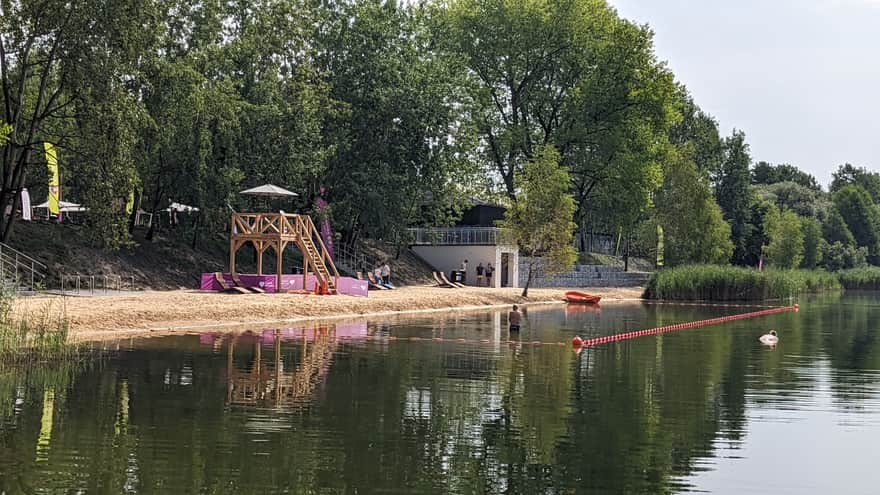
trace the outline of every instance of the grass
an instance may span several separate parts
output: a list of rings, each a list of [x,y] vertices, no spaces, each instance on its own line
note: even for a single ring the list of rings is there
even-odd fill
[[[14,312],[14,303],[17,296],[16,290],[3,287],[0,291],[0,362],[36,362],[50,360],[61,360],[73,357],[77,354],[77,349],[69,342],[69,324],[63,308],[48,304],[38,312],[21,314]]]
[[[653,274],[647,285],[644,297],[650,299],[679,300],[746,301],[792,298],[803,294],[842,288],[840,282],[835,274],[820,270],[778,270],[770,269],[762,271],[741,267],[710,265],[691,265],[662,270]]]
[[[868,266],[870,267],[856,268],[841,271],[837,273],[839,280],[845,289],[862,290],[876,290],[880,289],[880,267]]]

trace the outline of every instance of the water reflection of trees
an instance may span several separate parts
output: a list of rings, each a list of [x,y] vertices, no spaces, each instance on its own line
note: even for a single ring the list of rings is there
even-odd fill
[[[602,334],[616,329],[652,326],[720,314],[718,309],[672,307],[619,310],[607,308],[597,315],[532,311],[520,342],[508,340],[500,315],[459,316],[455,324],[434,325],[428,320],[411,326],[400,322],[381,328],[382,335],[456,338],[477,335],[490,343],[340,340],[334,329],[307,329],[305,333],[231,336],[200,343],[197,336],[148,340],[104,364],[42,380],[0,373],[0,489],[7,493],[64,492],[72,487],[95,493],[233,493],[406,491],[444,493],[665,493],[681,488],[678,480],[702,468],[720,442],[735,446],[745,436],[747,402],[798,404],[798,394],[814,390],[816,375],[803,370],[824,356],[831,367],[832,389],[842,407],[855,407],[861,402],[850,390],[872,393],[869,381],[880,361],[871,330],[880,308],[857,306],[820,303],[795,313],[601,346],[574,355],[568,347],[529,345],[530,339],[561,340],[576,330]],[[756,334],[771,327],[782,330],[783,342],[775,352],[756,344]]]

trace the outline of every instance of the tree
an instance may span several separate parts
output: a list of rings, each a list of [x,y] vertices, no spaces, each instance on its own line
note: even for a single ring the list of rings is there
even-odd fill
[[[782,182],[777,182],[767,185],[762,184],[753,186],[754,191],[765,199],[771,202],[779,209],[789,209],[801,216],[809,217],[813,217],[817,216],[821,207],[819,203],[819,192],[801,185],[795,182],[787,181]]]
[[[724,219],[731,225],[731,236],[734,246],[732,262],[736,264],[746,264],[748,255],[747,248],[747,241],[752,229],[749,223],[750,185],[749,167],[751,162],[749,151],[743,131],[734,130],[731,136],[725,138],[723,148],[723,159],[719,174],[715,179],[716,197],[718,204],[724,213]]]
[[[733,245],[730,239],[730,227],[722,218],[722,213],[714,198],[706,173],[699,170],[687,154],[686,148],[682,153],[672,151],[666,162],[663,185],[657,192],[654,199],[655,209],[654,215],[656,223],[662,226],[664,234],[664,261],[671,266],[692,263],[728,263],[733,250]]]
[[[820,266],[831,271],[862,267],[867,264],[866,258],[868,253],[866,248],[853,245],[846,245],[838,241],[831,243],[824,243],[822,249]]]
[[[572,190],[578,206],[577,221],[585,225],[598,204],[614,209],[604,217],[637,217],[649,204],[649,195],[661,182],[659,155],[675,113],[673,102],[677,90],[670,72],[654,56],[650,30],[619,18],[604,0],[454,0],[442,17],[439,37],[447,49],[464,57],[473,83],[469,88],[472,104],[467,110],[468,119],[480,133],[480,160],[497,177],[508,196],[513,199],[518,191],[517,175],[522,167],[544,145],[552,144],[559,150],[562,164],[569,169],[573,181]]]
[[[572,236],[576,226],[572,220],[575,210],[574,200],[570,192],[570,177],[567,171],[559,165],[560,155],[551,145],[540,149],[535,158],[527,162],[523,170],[517,197],[506,211],[504,220],[499,222],[499,226],[505,230],[510,242],[519,246],[521,254],[530,257],[527,280],[522,293],[523,297],[527,297],[538,255],[542,257],[542,268],[549,273],[559,273],[571,268],[576,259]]]
[[[696,104],[685,88],[681,87],[677,108],[682,118],[671,127],[669,140],[671,144],[679,146],[688,145],[692,146],[692,159],[700,171],[713,177],[720,173],[723,156],[723,143],[719,133],[717,121],[710,115],[702,111]]]
[[[830,188],[830,192],[836,192],[848,185],[857,185],[864,189],[875,203],[880,202],[880,174],[868,171],[865,167],[856,167],[848,163],[839,166],[838,170],[832,174],[833,179]]]
[[[763,161],[756,163],[751,172],[751,178],[752,184],[758,184],[769,185],[784,182],[793,182],[803,187],[818,192],[822,190],[814,176],[802,171],[793,165],[787,164],[773,165]]]
[[[462,121],[461,104],[468,100],[464,90],[467,86],[466,72],[458,56],[432,49],[435,42],[425,17],[430,13],[420,7],[401,8],[393,2],[369,0],[348,5],[342,3],[325,15],[328,22],[324,33],[319,37],[321,48],[318,63],[332,88],[331,98],[342,103],[346,110],[333,119],[328,130],[336,147],[330,157],[325,182],[328,189],[328,201],[347,238],[355,239],[361,234],[401,243],[407,227],[425,222],[437,225],[452,221],[449,214],[459,211],[468,197],[477,194],[481,184],[471,154],[476,145],[472,129]]]
[[[83,135],[82,128],[77,125],[90,116],[74,114],[74,104],[87,93],[88,88],[98,86],[122,88],[136,71],[137,58],[152,44],[156,30],[154,5],[132,0],[121,0],[108,9],[105,2],[86,0],[73,2],[49,0],[42,2],[3,2],[0,6],[0,81],[3,118],[11,128],[0,158],[0,212],[0,240],[6,240],[10,234],[22,187],[31,164],[42,163],[42,142],[51,142],[69,157],[76,154],[81,146],[106,137],[99,134]],[[120,100],[134,104],[134,100]]]
[[[880,253],[880,213],[877,206],[871,200],[869,193],[859,185],[850,184],[844,186],[832,194],[832,198],[835,206],[851,232],[858,246],[867,248],[870,261],[876,262]]]
[[[775,208],[770,211],[765,220],[765,231],[770,241],[765,250],[768,265],[781,268],[791,269],[799,267],[804,254],[804,236],[800,217],[790,210],[781,211]]]
[[[801,263],[801,268],[811,269],[815,268],[821,260],[825,242],[822,237],[821,223],[816,219],[808,217],[801,217],[800,220],[802,225],[804,244],[803,259]]]
[[[823,230],[823,236],[827,243],[832,244],[838,242],[845,246],[851,245],[855,245],[855,239],[846,222],[836,207],[832,206],[829,210],[828,217],[822,226]]]

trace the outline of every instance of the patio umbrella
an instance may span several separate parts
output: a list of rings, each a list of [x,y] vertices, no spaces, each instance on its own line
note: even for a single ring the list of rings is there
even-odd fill
[[[270,184],[264,184],[264,185],[241,191],[240,194],[257,196],[278,197],[288,196],[291,197],[298,196],[298,194],[280,187]]]

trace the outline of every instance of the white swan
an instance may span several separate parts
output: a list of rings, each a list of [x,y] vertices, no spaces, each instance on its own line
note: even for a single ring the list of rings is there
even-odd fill
[[[779,341],[776,331],[771,331],[763,335],[758,339],[762,344],[769,345],[776,345]]]

